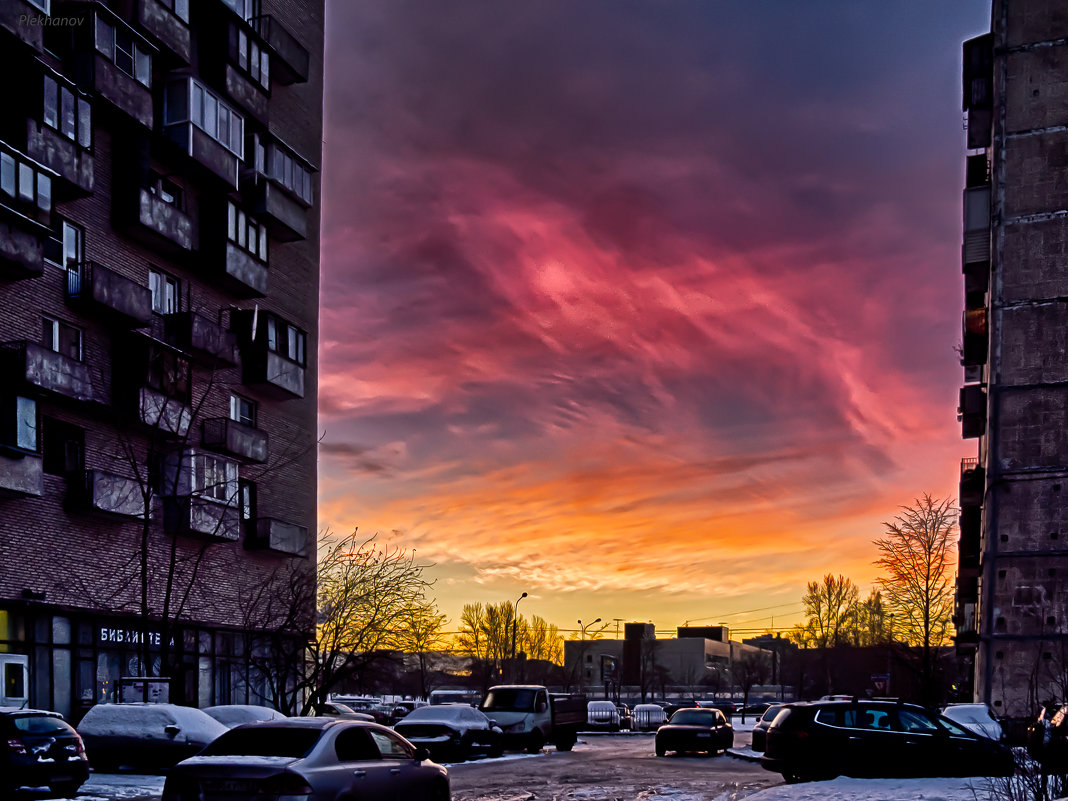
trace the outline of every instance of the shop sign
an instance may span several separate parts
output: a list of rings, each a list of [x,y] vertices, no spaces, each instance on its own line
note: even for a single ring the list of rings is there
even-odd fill
[[[151,647],[160,647],[162,640],[161,632],[157,631],[107,626],[101,625],[98,630],[98,642],[102,645],[111,645],[115,644],[126,645],[139,645],[146,644]]]

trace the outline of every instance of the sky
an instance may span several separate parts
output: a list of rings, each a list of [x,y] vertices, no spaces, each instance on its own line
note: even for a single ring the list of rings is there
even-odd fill
[[[956,421],[962,288],[960,257],[964,143],[960,105],[961,41],[989,30],[989,3],[978,0],[907,1],[545,0],[524,4],[494,0],[332,0],[327,15],[320,346],[319,527],[341,534],[357,527],[387,545],[415,550],[453,627],[464,603],[514,601],[566,631],[591,622],[650,621],[666,632],[681,624],[727,624],[737,631],[787,627],[800,619],[804,585],[830,571],[850,576],[866,592],[878,575],[873,541],[901,506],[924,494],[956,497],[960,458],[976,455]]]

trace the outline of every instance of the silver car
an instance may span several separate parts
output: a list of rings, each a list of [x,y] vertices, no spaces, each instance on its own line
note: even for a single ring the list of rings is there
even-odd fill
[[[428,754],[388,728],[369,722],[321,718],[298,718],[241,725],[221,735],[199,755],[181,762],[168,775],[163,793],[163,801],[197,801],[204,798],[220,799],[298,797],[303,801],[333,801],[339,797],[398,798],[414,801],[450,801],[450,790],[447,769],[428,760]]]

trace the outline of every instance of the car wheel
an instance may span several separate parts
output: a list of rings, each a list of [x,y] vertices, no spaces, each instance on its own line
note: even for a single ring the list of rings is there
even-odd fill
[[[434,785],[430,798],[433,801],[451,801],[451,796],[448,784],[444,783],[438,783]]]
[[[544,737],[540,730],[535,730],[529,735],[525,751],[529,754],[536,754],[540,753],[544,745]]]
[[[666,750],[663,746],[657,745],[655,751],[657,757],[664,757],[666,754]]]
[[[78,780],[59,782],[48,785],[51,793],[57,797],[71,797],[76,795],[83,782]]]
[[[503,755],[504,749],[502,741],[498,738],[492,742],[488,750],[488,756],[494,758],[499,757]]]

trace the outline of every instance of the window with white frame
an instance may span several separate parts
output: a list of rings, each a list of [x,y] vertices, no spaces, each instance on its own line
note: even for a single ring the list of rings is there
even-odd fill
[[[66,220],[60,219],[44,245],[44,257],[47,262],[59,267],[67,269],[73,269],[84,260],[84,229]]]
[[[0,153],[0,195],[4,195],[16,207],[32,213],[36,209],[45,212],[50,212],[52,203],[51,184],[51,176],[45,173],[40,166],[13,151],[2,149]]]
[[[272,179],[290,191],[306,203],[311,204],[312,200],[311,171],[294,155],[276,143],[268,152],[267,176]]]
[[[242,396],[235,394],[231,394],[230,401],[230,420],[252,427],[256,427],[256,416],[257,408],[255,402]]]
[[[76,92],[72,86],[59,81],[51,75],[45,74],[43,78],[43,104],[42,119],[44,124],[60,133],[64,137],[84,148],[90,148],[92,139],[91,120],[91,106],[87,98]]]
[[[192,492],[200,497],[236,506],[238,499],[238,466],[235,462],[210,454],[193,452],[192,457]]]
[[[268,315],[266,319],[267,339],[267,348],[280,355],[303,366],[305,365],[306,351],[306,334],[302,330],[291,324],[285,322],[273,315]]]
[[[175,16],[184,22],[188,24],[189,20],[189,0],[158,0],[156,1],[165,7]]]
[[[180,210],[184,210],[184,195],[182,187],[172,179],[152,170],[149,174],[149,179],[146,187],[149,192],[163,202]]]
[[[267,242],[268,238],[266,225],[258,222],[248,215],[232,201],[228,201],[228,212],[227,235],[229,240],[261,261],[267,263]]]
[[[42,343],[46,348],[75,360],[82,361],[82,330],[78,327],[48,316],[42,316]]]
[[[36,452],[38,443],[38,426],[36,401],[32,398],[16,395],[0,396],[0,444],[23,451]]]
[[[164,101],[164,127],[188,122],[194,125],[240,159],[244,157],[244,118],[216,94],[194,77],[173,82],[166,86]]]
[[[153,312],[160,314],[171,314],[180,311],[180,280],[166,273],[155,270],[149,270],[149,286],[151,294]]]
[[[116,24],[97,14],[95,22],[95,49],[109,59],[118,69],[147,87],[151,86],[151,55],[147,47],[139,41],[133,31],[122,24]]]

